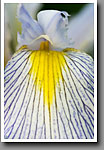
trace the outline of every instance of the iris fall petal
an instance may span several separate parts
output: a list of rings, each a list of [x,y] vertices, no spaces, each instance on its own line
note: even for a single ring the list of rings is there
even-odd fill
[[[29,16],[23,6],[21,5],[19,12],[20,13],[19,18],[22,23],[23,27],[22,35],[20,35],[20,42],[26,44],[19,49],[10,60],[5,68],[4,81],[5,79],[4,88],[4,134],[5,138],[16,139],[90,139],[94,138],[94,79],[93,60],[88,54],[82,53],[75,49],[66,47],[68,46],[64,43],[66,31],[65,21],[66,23],[68,14],[66,12],[52,11],[47,11],[48,13],[47,19],[46,18],[46,11],[40,13],[38,15],[38,22],[33,22],[32,18]],[[32,45],[34,49],[29,49],[29,44],[33,41]],[[29,33],[34,34],[34,37],[29,39]],[[60,43],[62,40],[58,35],[63,35],[63,43]],[[43,16],[45,16],[45,20],[50,18],[44,25],[44,21],[45,23]],[[55,39],[51,31],[51,29],[56,36]],[[36,37],[34,33],[35,32],[31,33],[32,30],[36,31]],[[30,28],[27,28],[29,24]],[[52,47],[57,49],[51,49]],[[62,50],[62,48],[67,48]],[[43,19],[42,21],[41,16]]]
[[[94,114],[93,110],[94,105],[93,100],[93,61],[90,56],[83,53],[77,52],[69,52],[45,51],[31,51],[25,48],[24,48],[15,55],[13,57],[7,65],[5,72],[5,137],[10,138],[27,138],[33,139],[36,138],[60,139],[67,138],[71,139],[74,138],[93,138],[94,134],[94,126],[93,124],[94,120],[93,116]]]

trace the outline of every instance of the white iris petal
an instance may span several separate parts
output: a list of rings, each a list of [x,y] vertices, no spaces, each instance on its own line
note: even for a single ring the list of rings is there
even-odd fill
[[[31,64],[29,62],[28,57],[31,56],[32,52],[24,49],[14,56],[8,64],[5,70],[5,104],[4,102],[5,108],[4,114],[5,120],[5,134],[4,132],[6,138],[20,138],[25,139],[30,138],[34,139],[39,138],[37,139],[44,138],[42,139],[49,138],[54,138],[61,139],[66,138],[73,139],[71,138],[89,139],[93,138],[94,134],[93,129],[94,131],[94,114],[93,109],[94,111],[93,94],[93,83],[94,85],[93,78],[94,80],[93,73],[93,61],[91,57],[83,53],[77,52],[69,52],[69,54],[64,56],[65,60],[66,60],[66,64],[62,70],[63,81],[59,80],[59,86],[57,86],[54,92],[55,96],[53,99],[53,102],[50,113],[49,112],[48,108],[44,106],[43,101],[43,90],[37,90],[37,86],[34,85],[34,81],[32,79],[32,73],[30,77],[29,73],[31,68]],[[57,62],[58,55],[53,56],[54,61],[49,65],[49,68],[53,66],[52,76],[59,74],[58,70],[61,62]],[[42,63],[44,66],[45,61],[45,57]],[[57,68],[54,67],[55,63],[57,63]],[[51,120],[48,118],[51,114]],[[44,80],[45,80],[44,74],[43,76]],[[50,83],[52,79],[49,79]],[[41,52],[40,55],[41,58]]]
[[[25,45],[29,45],[30,42],[42,34],[44,34],[43,30],[42,29],[37,21],[32,19],[32,18],[24,7],[23,4],[20,4],[18,8],[17,16],[19,20],[22,24],[22,30],[23,28],[22,33],[22,35],[19,34],[19,32],[17,38],[19,45],[20,46]]]
[[[45,33],[45,34],[49,36],[53,43],[54,49],[56,48],[63,49],[69,46],[69,39],[67,37],[67,32],[68,22],[68,18],[69,14],[65,12],[61,11],[49,10],[45,10],[47,11],[42,11],[38,14],[37,18],[38,16],[38,21],[41,26],[42,26]]]
[[[68,30],[69,35],[72,40],[71,40],[73,43],[73,48],[75,48],[85,51],[83,52],[87,52],[87,53],[92,51],[93,47],[92,49],[93,45],[94,37],[94,32],[93,34],[94,29],[93,24],[94,26],[94,6],[93,4],[89,4],[81,10],[77,15],[70,20],[69,25],[69,32]]]
[[[28,45],[30,49],[39,48],[41,40],[39,40],[40,42],[38,42],[36,43],[35,39],[41,35],[47,35],[50,39],[52,41],[53,45],[51,48],[51,49],[61,51],[61,50],[66,48],[70,46],[70,40],[68,38],[67,32],[68,22],[68,18],[69,14],[68,13],[63,11],[49,10],[39,12],[37,16],[38,20],[38,23],[37,21],[32,19],[32,18],[28,13],[22,4],[20,5],[19,6],[17,15],[19,19],[22,23],[22,29],[23,27],[22,34],[21,36],[18,32],[18,42],[20,46],[23,45]],[[43,39],[42,39],[43,41],[45,40]]]
[[[32,19],[22,5],[21,5],[19,9],[18,16],[22,23],[23,27],[22,35],[19,35],[19,44],[28,44],[20,48],[8,63],[5,69],[5,73],[4,78],[5,82],[4,87],[4,134],[5,138],[16,139],[92,139],[94,136],[94,104],[93,100],[94,96],[94,72],[93,59],[85,53],[82,53],[72,49],[61,51],[61,49],[67,47],[67,38],[65,37],[66,33],[68,20],[67,19],[68,15],[66,12],[52,11],[45,11],[38,14],[38,22],[32,20]],[[53,50],[49,49],[48,43],[50,43],[52,48],[57,48]],[[48,12],[48,15],[46,19],[46,12]],[[35,50],[34,51],[29,49],[29,47]],[[29,38],[31,34],[32,38]],[[66,38],[66,44],[64,43]],[[63,35],[63,37],[59,36]]]

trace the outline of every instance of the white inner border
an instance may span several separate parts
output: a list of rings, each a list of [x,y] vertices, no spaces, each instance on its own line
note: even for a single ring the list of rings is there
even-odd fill
[[[97,0],[63,0],[65,1],[61,0],[43,0],[24,0],[1,0],[1,90],[2,88],[1,93],[1,142],[97,142]],[[63,3],[94,3],[94,139],[4,139],[4,107],[4,3],[60,3],[58,2]]]

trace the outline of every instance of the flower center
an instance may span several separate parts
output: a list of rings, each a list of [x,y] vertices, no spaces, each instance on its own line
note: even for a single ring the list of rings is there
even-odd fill
[[[49,50],[49,42],[47,41],[42,41],[40,45],[40,50]]]
[[[53,43],[49,37],[50,36],[44,35],[40,35],[40,36],[32,40],[28,46],[28,48],[34,50],[34,46],[35,48],[34,43],[36,44],[36,43],[40,44],[38,45],[38,49],[36,50],[45,50],[43,49],[48,50],[49,50],[49,47],[50,45],[53,46]],[[40,41],[41,39],[41,43]],[[40,47],[39,48],[39,46],[40,46]]]
[[[40,48],[41,49],[32,51],[32,52],[29,58],[29,61],[31,65],[31,68],[29,74],[32,75],[33,81],[37,92],[42,93],[42,96],[40,93],[40,97],[43,96],[44,102],[50,111],[51,104],[55,103],[56,91],[57,89],[60,93],[60,84],[62,84],[63,78],[61,71],[64,67],[66,63],[65,61],[64,54],[65,56],[64,52],[54,51],[49,49],[49,42],[47,41],[42,41],[40,45]]]

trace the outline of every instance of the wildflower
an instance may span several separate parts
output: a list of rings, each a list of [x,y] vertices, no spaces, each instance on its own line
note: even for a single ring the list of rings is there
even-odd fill
[[[22,25],[22,32],[21,36],[18,32],[18,41],[20,48],[14,55],[7,65],[5,69],[5,85],[4,120],[4,132],[5,138],[16,139],[83,139],[92,139],[94,136],[94,113],[93,90],[94,92],[93,83],[93,59],[88,55],[77,50],[73,48],[69,48],[70,44],[67,33],[68,27],[68,18],[69,14],[63,11],[49,10],[39,12],[37,16],[37,21],[32,19],[22,4],[20,4],[18,10],[17,16]]]

